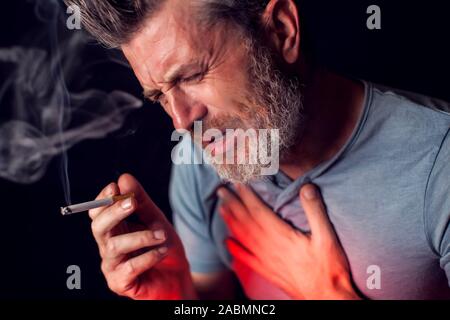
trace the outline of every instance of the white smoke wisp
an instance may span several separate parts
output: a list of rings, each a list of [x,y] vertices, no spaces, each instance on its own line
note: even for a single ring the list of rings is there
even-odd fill
[[[29,184],[38,181],[45,173],[50,160],[57,155],[64,154],[69,148],[86,139],[99,139],[122,127],[126,117],[129,112],[142,106],[142,101],[132,95],[122,91],[107,92],[97,89],[88,89],[78,92],[68,92],[65,82],[74,75],[84,71],[82,61],[77,55],[87,41],[81,32],[76,32],[62,43],[58,44],[59,50],[58,54],[51,53],[39,47],[23,47],[19,46],[4,48],[0,48],[0,66],[5,64],[10,71],[0,85],[0,111],[7,111],[8,116],[6,120],[0,120],[0,177],[18,183]],[[64,185],[65,190],[71,186]]]

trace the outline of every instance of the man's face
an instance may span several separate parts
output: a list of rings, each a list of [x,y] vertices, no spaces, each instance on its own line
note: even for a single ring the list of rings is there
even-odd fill
[[[185,1],[173,1],[169,0],[126,45],[122,46],[123,51],[145,91],[145,95],[152,100],[159,102],[172,119],[175,128],[193,131],[193,121],[202,121],[203,130],[214,128],[219,130],[225,134],[226,129],[279,129],[280,139],[279,143],[280,157],[295,143],[301,128],[301,97],[298,82],[293,79],[289,79],[277,70],[271,52],[251,39],[246,38],[236,29],[224,23],[206,30],[197,22],[195,9]],[[233,181],[245,182],[258,176],[261,170],[261,164],[219,164],[214,162],[214,158],[209,158],[221,177]],[[215,141],[203,141],[202,147],[213,151],[224,150],[230,137]],[[248,153],[248,144],[244,150],[236,151]]]

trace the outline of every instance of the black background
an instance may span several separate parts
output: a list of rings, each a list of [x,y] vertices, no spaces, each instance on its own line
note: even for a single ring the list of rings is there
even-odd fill
[[[450,33],[450,11],[443,6],[444,1],[334,1],[306,0],[303,10],[306,23],[305,29],[320,62],[342,73],[391,86],[418,92],[450,101],[449,81],[450,51],[448,45]],[[63,218],[59,212],[59,207],[65,204],[60,174],[60,159],[55,158],[48,167],[47,174],[38,182],[31,185],[21,185],[0,179],[0,298],[116,298],[108,289],[99,268],[100,262],[96,246],[90,232],[90,219],[84,214]],[[74,203],[91,199],[107,184],[125,172],[132,173],[139,179],[156,203],[170,216],[167,193],[170,170],[170,152],[173,145],[170,139],[172,129],[170,120],[158,106],[145,103],[144,107],[132,113],[127,119],[123,128],[103,139],[84,141],[68,151],[72,199]],[[26,0],[3,1],[0,6],[0,47],[7,47],[21,43],[22,39],[39,24],[33,14],[33,4]],[[100,66],[89,75],[92,86],[110,89],[120,88],[141,97],[141,90],[131,71],[122,67],[112,66]],[[372,4],[380,5],[382,15],[382,30],[368,30],[366,26],[366,8]],[[82,274],[82,290],[68,290],[66,286],[66,268],[73,264],[80,266]],[[107,53],[99,46],[91,45],[87,54],[83,57],[86,61]],[[0,104],[0,115],[5,104],[3,100]],[[0,123],[8,119],[0,117]]]

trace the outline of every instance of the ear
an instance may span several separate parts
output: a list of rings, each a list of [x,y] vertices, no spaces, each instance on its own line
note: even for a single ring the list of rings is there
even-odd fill
[[[300,49],[300,26],[298,8],[294,0],[271,0],[267,6],[263,14],[262,21],[267,35],[267,39],[275,50],[282,55],[282,56],[287,63],[292,64],[298,61]]]

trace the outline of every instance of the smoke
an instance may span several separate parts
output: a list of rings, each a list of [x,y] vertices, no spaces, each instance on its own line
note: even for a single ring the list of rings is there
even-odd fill
[[[66,84],[74,81],[82,72],[84,77],[89,77],[89,68],[81,57],[81,53],[88,43],[83,33],[79,31],[66,32],[67,36],[63,39],[58,39],[57,30],[65,27],[65,16],[58,0],[35,1],[35,16],[41,21],[45,21],[44,39],[48,45],[45,49],[40,44],[0,48],[0,66],[10,70],[0,86],[0,112],[8,114],[7,121],[0,122],[0,177],[19,183],[27,184],[36,182],[44,175],[50,161],[56,156],[61,155],[61,175],[66,201],[70,204],[70,191],[67,150],[83,140],[103,138],[108,134],[121,128],[125,120],[127,113],[142,106],[142,101],[130,94],[119,90],[108,92],[95,88],[84,88],[76,92],[68,92]]]

